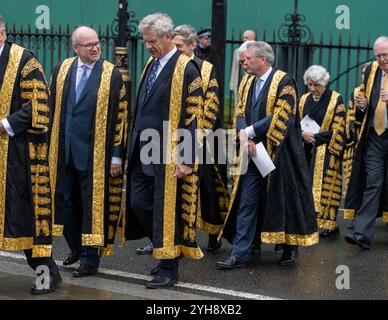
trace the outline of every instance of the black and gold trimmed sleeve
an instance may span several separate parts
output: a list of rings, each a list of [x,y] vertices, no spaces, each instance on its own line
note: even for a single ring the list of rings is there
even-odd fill
[[[267,133],[267,138],[273,142],[277,146],[281,144],[284,140],[286,133],[290,123],[295,116],[297,109],[297,92],[295,83],[292,78],[286,75],[284,79],[280,83],[278,91],[278,97],[275,104],[274,108],[273,117],[269,129]]]
[[[219,97],[218,99],[219,88],[214,67],[211,64],[209,70],[206,72],[210,72],[209,81],[206,85],[204,84],[207,88],[206,92],[204,92],[203,117],[203,129],[213,129],[215,126],[220,113],[219,108]],[[202,68],[206,66],[205,62]]]
[[[48,100],[49,93],[43,69],[41,65],[36,58],[29,54],[31,56],[21,70],[20,85],[21,108],[15,113],[19,113],[17,117],[19,121],[20,126],[10,123],[16,134],[25,124],[26,135],[28,146],[32,188],[32,193],[35,222],[35,227],[34,244],[43,245],[40,250],[44,250],[44,245],[51,245],[52,237],[51,227],[52,223],[51,196],[48,153],[49,145],[50,111]],[[37,254],[45,256],[44,251]],[[28,126],[24,121],[29,118]]]
[[[15,134],[15,135],[19,134],[27,130],[32,133],[39,134],[46,133],[49,128],[49,122],[48,89],[44,74],[43,68],[36,58],[32,54],[27,51],[25,51],[23,60],[25,61],[21,67],[19,84],[20,100],[16,110],[6,118]]]
[[[329,152],[337,156],[340,156],[346,143],[346,108],[344,104],[341,95],[338,99],[333,120],[331,126],[332,135],[329,143],[328,148]]]
[[[124,83],[123,82],[119,95],[119,107],[117,116],[117,120],[115,130],[114,147],[116,147],[122,145],[125,147],[127,138],[128,124],[128,105],[126,88]]]
[[[195,122],[195,127],[199,126],[202,118],[203,118],[203,84],[201,76],[198,69],[193,62],[189,62],[186,68],[185,77],[185,88],[188,88],[184,92],[184,108],[183,112],[185,116],[184,119],[184,128],[190,128]]]

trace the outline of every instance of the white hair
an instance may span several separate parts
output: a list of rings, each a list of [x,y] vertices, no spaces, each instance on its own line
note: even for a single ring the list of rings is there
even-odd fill
[[[6,24],[4,19],[0,14],[0,28],[5,28],[6,26]]]
[[[138,28],[141,33],[144,33],[144,31],[150,29],[154,29],[159,37],[161,37],[169,33],[173,34],[173,28],[174,28],[172,19],[167,14],[161,13],[156,13],[148,15],[147,16],[143,18],[139,24]]]
[[[308,81],[312,81],[319,84],[320,85],[325,86],[329,83],[330,77],[330,75],[328,71],[323,67],[319,65],[311,65],[306,71],[303,78],[306,85],[308,84]]]
[[[241,54],[245,52],[246,52],[248,44],[253,44],[256,42],[251,40],[249,41],[245,41],[238,49],[238,53]]]
[[[98,36],[97,32],[93,29],[87,26],[80,26],[75,29],[72,34],[72,44],[75,45],[79,43],[79,36],[82,31],[89,30],[95,32],[97,35]]]
[[[381,36],[377,38],[374,44],[374,47],[379,44],[383,43],[384,42],[388,42],[388,37],[386,36]]]
[[[271,67],[273,64],[275,59],[273,50],[271,46],[267,43],[263,41],[254,41],[248,44],[247,45],[247,49],[254,48],[256,57],[265,57],[267,61],[267,62]]]
[[[174,37],[178,35],[183,37],[186,42],[190,44],[195,43],[193,42],[197,41],[197,33],[194,27],[193,27],[189,25],[180,25],[175,28],[173,34]]]

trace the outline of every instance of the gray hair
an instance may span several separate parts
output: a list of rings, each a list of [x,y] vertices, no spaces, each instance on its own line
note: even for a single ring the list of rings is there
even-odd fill
[[[238,53],[239,55],[245,52],[246,52],[247,48],[248,45],[251,44],[255,44],[255,41],[247,41],[243,43],[238,49]]]
[[[138,28],[141,33],[144,33],[145,30],[150,29],[154,29],[159,37],[161,37],[169,33],[173,34],[173,22],[171,18],[167,14],[161,13],[155,13],[153,14],[147,15],[147,16],[143,18],[139,24]]]
[[[265,57],[267,61],[268,64],[272,66],[274,62],[275,59],[273,50],[271,46],[267,43],[263,41],[254,41],[254,42],[247,44],[247,49],[254,48],[255,50],[255,56],[258,57]]]
[[[312,81],[319,84],[326,87],[330,79],[330,75],[328,71],[323,67],[319,65],[311,65],[306,71],[303,78],[306,85],[308,84],[308,81]]]
[[[98,35],[96,31],[93,29],[87,26],[78,26],[73,32],[71,38],[72,36],[72,44],[75,45],[79,43],[79,36],[80,32],[86,29],[94,31],[97,35]]]
[[[178,35],[183,37],[187,43],[191,44],[197,41],[197,34],[195,28],[189,25],[180,25],[175,28],[173,34],[174,37]]]
[[[0,14],[0,28],[6,28],[6,24],[4,19]]]
[[[377,38],[374,44],[374,47],[379,44],[383,43],[384,42],[388,42],[388,37],[386,36],[381,36]]]

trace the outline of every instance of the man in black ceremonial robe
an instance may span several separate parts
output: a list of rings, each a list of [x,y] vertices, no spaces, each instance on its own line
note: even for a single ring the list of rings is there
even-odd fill
[[[48,103],[48,90],[42,66],[31,52],[15,44],[6,42],[6,32],[4,19],[0,16],[0,157],[1,161],[0,174],[0,250],[24,250],[29,266],[35,270],[40,266],[48,267],[50,277],[46,278],[47,283],[37,283],[32,286],[31,293],[47,293],[53,291],[61,286],[62,282],[56,263],[51,256],[52,252],[52,219],[48,157],[49,108]]]

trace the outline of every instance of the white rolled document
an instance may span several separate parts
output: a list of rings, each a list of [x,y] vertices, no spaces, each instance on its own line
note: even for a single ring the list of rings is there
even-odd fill
[[[257,144],[256,145],[256,156],[252,158],[252,159],[257,167],[262,176],[265,177],[271,172],[276,169],[275,165],[274,164],[262,142],[261,142]]]
[[[301,124],[302,131],[310,132],[314,134],[316,134],[320,132],[320,127],[312,118],[307,115],[302,119]]]

